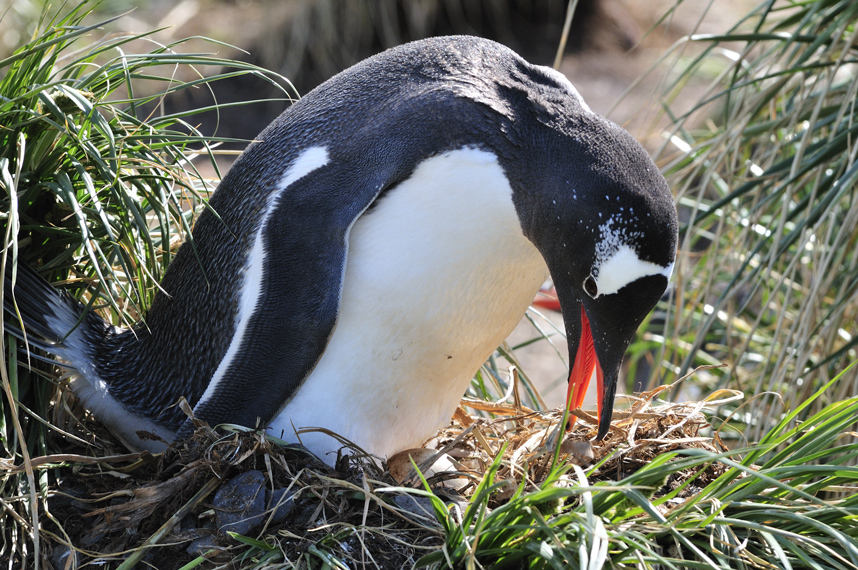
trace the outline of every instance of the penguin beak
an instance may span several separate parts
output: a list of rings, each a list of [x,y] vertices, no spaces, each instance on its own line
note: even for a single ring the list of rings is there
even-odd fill
[[[597,409],[599,420],[599,426],[597,440],[603,439],[610,428],[613,403],[617,380],[616,374],[609,375],[607,385],[605,380],[603,368],[597,356],[591,327],[583,304],[580,304],[580,335],[577,345],[577,349],[573,348],[573,342],[570,341],[570,361],[572,365],[569,378],[566,404],[570,411],[580,408],[583,404],[585,396],[594,372],[596,376],[598,397],[597,402]],[[567,431],[573,427],[577,418],[570,415]]]
[[[625,350],[614,350],[613,343],[602,332],[610,334],[611,328],[599,322],[594,322],[597,335],[595,339],[586,307],[570,287],[557,287],[557,294],[562,310],[567,335],[571,367],[568,385],[566,405],[570,411],[581,407],[588,387],[595,371],[598,393],[597,407],[599,419],[597,439],[603,439],[609,431],[620,364]],[[571,429],[577,419],[572,415],[566,429]]]

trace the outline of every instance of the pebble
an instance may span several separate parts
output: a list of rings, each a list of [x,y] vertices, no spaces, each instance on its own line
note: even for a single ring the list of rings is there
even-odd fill
[[[77,568],[79,563],[76,552],[65,545],[59,544],[53,548],[49,558],[54,568],[64,569],[65,568]]]
[[[294,502],[293,498],[294,492],[282,488],[272,491],[266,489],[266,502],[271,520],[271,524],[277,524],[285,521],[287,517],[292,511],[294,507]],[[269,512],[273,509],[273,513]]]
[[[256,469],[243,473],[226,482],[218,489],[213,501],[216,517],[217,527],[220,533],[233,532],[244,535],[263,523],[269,515],[274,523],[282,523],[291,512],[294,506],[293,493],[282,489],[271,490],[266,487],[264,474]]]
[[[561,453],[568,454],[571,462],[583,467],[591,465],[595,462],[595,454],[591,443],[588,441],[574,440],[568,439],[562,442],[560,449]]]
[[[265,507],[265,476],[259,471],[254,470],[245,472],[229,480],[218,489],[213,502],[216,513],[217,528],[221,533],[232,532],[244,535],[261,522]]]
[[[191,542],[185,551],[194,556],[203,556],[208,552],[214,549],[217,550],[222,550],[222,547],[217,544],[214,535],[209,535],[197,539]]]

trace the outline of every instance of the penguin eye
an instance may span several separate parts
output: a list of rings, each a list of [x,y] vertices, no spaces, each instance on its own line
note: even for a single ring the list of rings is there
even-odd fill
[[[584,291],[592,298],[596,298],[598,295],[598,288],[595,280],[591,274],[585,280],[583,284]]]

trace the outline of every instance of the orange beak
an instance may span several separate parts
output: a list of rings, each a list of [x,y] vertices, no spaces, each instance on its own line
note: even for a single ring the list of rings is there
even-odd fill
[[[585,396],[595,368],[597,379],[597,388],[598,392],[597,407],[598,415],[601,420],[604,392],[604,377],[602,368],[596,355],[592,331],[585,311],[582,304],[581,309],[581,334],[575,359],[569,377],[567,397],[567,406],[570,411],[580,408],[584,401]],[[570,414],[567,426],[567,431],[573,427],[577,418]]]

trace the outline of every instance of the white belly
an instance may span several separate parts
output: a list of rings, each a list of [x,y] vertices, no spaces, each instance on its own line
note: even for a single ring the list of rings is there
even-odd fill
[[[523,235],[511,200],[512,192],[493,154],[465,148],[423,162],[412,176],[382,198],[374,210],[358,219],[352,228],[337,326],[319,363],[291,401],[272,422],[270,434],[301,444],[331,463],[340,444],[328,435],[317,433],[296,435],[293,430],[308,427],[324,427],[345,437],[371,453],[384,457],[406,448],[419,446],[449,420],[475,372],[519,321],[548,272],[540,254]]]

